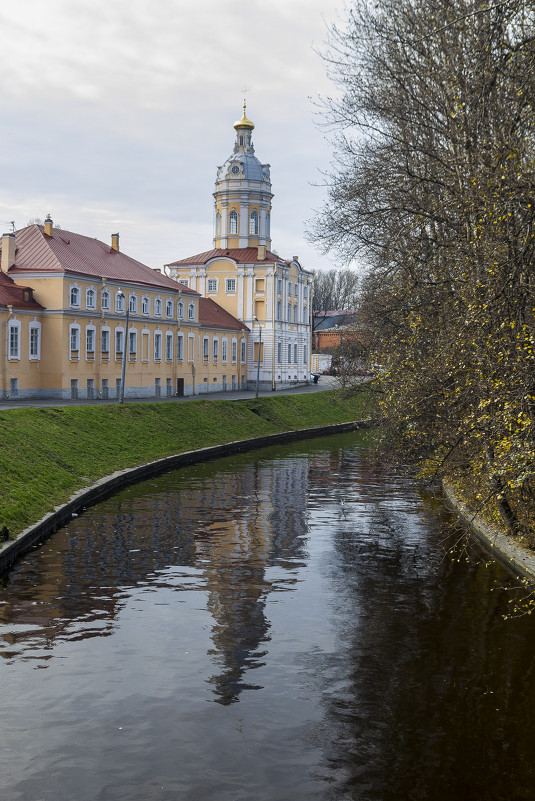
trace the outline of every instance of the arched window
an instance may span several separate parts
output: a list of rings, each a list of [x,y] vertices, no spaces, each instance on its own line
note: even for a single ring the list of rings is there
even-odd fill
[[[229,235],[238,235],[238,215],[236,211],[232,210],[229,215]]]
[[[94,288],[88,288],[86,291],[86,308],[91,309],[95,309],[96,295]]]
[[[172,317],[173,315],[173,301],[168,299],[166,302],[166,316],[168,317]]]
[[[102,309],[105,310],[109,310],[110,308],[110,294],[108,290],[103,290],[102,292],[101,301]]]
[[[78,286],[72,285],[70,289],[70,307],[80,307],[80,290]]]
[[[188,306],[188,320],[194,320],[195,318],[195,304],[193,303],[189,303]]]
[[[177,304],[178,310],[178,318],[183,320],[184,316],[184,303],[181,299]]]
[[[137,313],[138,304],[138,300],[136,295],[134,294],[130,294],[129,301],[129,309],[130,313]]]
[[[257,210],[253,210],[250,215],[249,234],[252,235],[258,235],[259,231],[259,218]]]
[[[218,211],[216,217],[216,235],[220,236],[221,232],[221,215]]]

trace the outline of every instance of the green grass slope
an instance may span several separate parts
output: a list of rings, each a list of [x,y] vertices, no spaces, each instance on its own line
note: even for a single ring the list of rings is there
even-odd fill
[[[336,390],[309,394],[277,396],[242,401],[208,400],[163,403],[18,409],[0,412],[0,436],[3,458],[0,504],[0,528],[6,524],[12,537],[69,498],[72,493],[115,471],[135,466],[177,453],[232,441],[286,431],[363,419],[370,413],[366,393],[345,397]]]

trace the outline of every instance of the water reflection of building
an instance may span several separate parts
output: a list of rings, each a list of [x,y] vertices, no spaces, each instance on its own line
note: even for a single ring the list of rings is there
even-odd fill
[[[187,566],[198,570],[198,588],[207,591],[207,606],[214,620],[211,632],[213,647],[210,653],[217,670],[209,680],[219,703],[233,703],[244,688],[254,686],[244,674],[261,665],[271,626],[265,615],[266,598],[273,589],[265,570],[276,564],[289,576],[305,559],[306,499],[308,480],[308,460],[297,456],[273,461],[235,458],[224,471],[214,463],[175,472],[128,489],[77,518],[14,568],[0,597],[0,624],[8,624],[11,630],[3,639],[8,647],[0,650],[7,657],[26,652],[43,659],[57,640],[84,639],[112,634],[118,613],[129,597],[129,589],[139,585],[166,586],[172,567]],[[172,587],[178,591],[184,588],[174,580]]]

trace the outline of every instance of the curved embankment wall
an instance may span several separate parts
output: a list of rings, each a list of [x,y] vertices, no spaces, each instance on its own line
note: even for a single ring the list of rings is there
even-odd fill
[[[156,460],[140,466],[116,472],[73,494],[68,502],[58,507],[35,524],[22,531],[15,540],[6,542],[0,550],[0,573],[4,572],[14,564],[16,560],[71,519],[73,515],[113,494],[124,487],[170,470],[209,460],[276,444],[330,435],[369,427],[375,423],[372,419],[364,420],[285,432],[189,451]]]
[[[469,527],[472,533],[482,544],[488,552],[514,573],[535,582],[535,553],[517,543],[514,538],[502,533],[496,528],[484,522],[468,509],[455,493],[452,487],[447,484],[443,484],[443,490],[448,508],[459,516]]]

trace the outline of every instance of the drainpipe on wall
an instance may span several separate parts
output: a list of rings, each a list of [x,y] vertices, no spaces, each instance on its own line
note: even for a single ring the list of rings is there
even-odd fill
[[[4,372],[4,385],[3,396],[6,401],[9,397],[8,386],[8,368],[9,346],[9,322],[13,315],[12,308],[13,308],[11,304],[7,305],[8,312],[8,316],[6,320],[5,327],[5,341],[6,345],[5,349]]]

